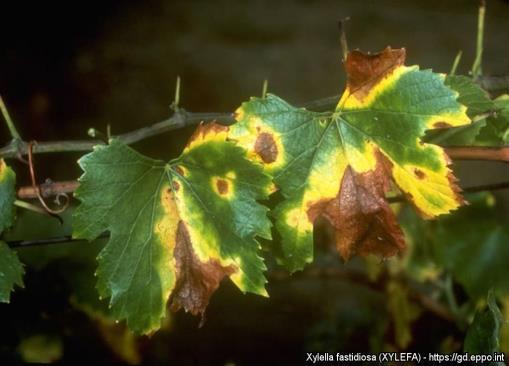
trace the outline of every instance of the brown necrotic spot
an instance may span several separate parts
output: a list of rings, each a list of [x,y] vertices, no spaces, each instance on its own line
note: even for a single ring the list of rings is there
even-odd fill
[[[178,166],[175,166],[174,170],[175,168],[175,170],[179,175],[184,176],[185,173],[182,167],[177,165]]]
[[[216,184],[217,190],[219,193],[219,194],[223,195],[227,194],[229,189],[229,182],[223,179],[217,179]]]
[[[442,121],[437,121],[439,122],[435,122],[433,125],[434,128],[447,128],[452,127],[451,125],[446,122]]]
[[[172,186],[175,191],[178,191],[180,188],[180,186],[178,182],[174,180],[173,182],[172,180]]]
[[[278,151],[277,146],[273,137],[270,133],[264,132],[259,134],[256,140],[254,148],[256,153],[259,155],[263,162],[267,163],[273,163],[277,159]]]
[[[417,178],[422,180],[422,179],[426,178],[426,174],[421,170],[417,168],[414,168],[414,173]]]
[[[171,200],[172,198],[172,191],[170,187],[169,187],[165,189],[164,194],[164,199],[167,200]]]
[[[217,260],[211,259],[207,262],[202,262],[197,256],[194,250],[188,230],[184,222],[180,221],[178,225],[176,245],[174,251],[174,255],[176,266],[176,284],[170,298],[170,310],[176,311],[183,307],[186,312],[190,312],[194,315],[202,314],[202,323],[204,319],[203,315],[212,295],[218,287],[223,278],[236,272],[236,268],[232,265],[225,267],[220,264]]]

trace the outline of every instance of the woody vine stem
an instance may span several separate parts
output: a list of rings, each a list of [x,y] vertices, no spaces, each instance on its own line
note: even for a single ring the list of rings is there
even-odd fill
[[[151,137],[188,126],[195,125],[203,121],[215,121],[227,124],[234,123],[234,113],[198,113],[190,112],[178,107],[170,118],[163,120],[152,125],[121,134],[113,137],[126,144],[132,144]],[[458,160],[483,160],[509,162],[509,146],[499,147],[451,147],[445,148],[450,158]],[[67,140],[39,142],[33,146],[32,154],[48,153],[81,152],[91,151],[95,145],[105,144],[106,141],[98,139],[88,139],[86,140]],[[17,133],[12,135],[12,141],[0,150],[0,158],[10,158],[21,157],[28,154],[29,148],[29,143],[23,141]],[[324,110],[335,105],[340,96],[337,95],[302,104],[302,107],[318,110]],[[16,132],[11,120],[8,125],[13,127]],[[6,110],[4,105],[2,111]]]
[[[4,102],[0,95],[0,109],[12,138],[11,142],[0,149],[0,158],[16,158],[28,164],[32,182],[31,186],[18,188],[17,193],[19,200],[15,203],[21,207],[58,217],[57,213],[62,211],[49,208],[43,198],[54,196],[58,197],[73,193],[79,185],[78,181],[48,182],[40,185],[36,183],[33,155],[44,153],[86,152],[92,150],[94,146],[108,143],[110,137],[115,138],[126,144],[132,144],[154,136],[185,127],[197,124],[203,121],[217,121],[227,125],[232,124],[235,120],[233,113],[199,113],[189,112],[180,107],[180,78],[177,78],[174,101],[171,105],[173,116],[152,125],[114,136],[110,136],[109,126],[106,135],[92,128],[87,132],[92,139],[82,140],[66,140],[28,143],[23,140],[9,114]],[[447,154],[452,160],[472,160],[509,162],[509,146],[497,147],[460,146],[456,147],[443,147]],[[481,76],[481,68],[485,5],[482,1],[480,8],[477,41],[476,57],[472,69],[472,75],[474,79],[481,87],[490,92],[509,88],[509,76],[493,77]],[[309,102],[301,106],[305,108],[318,111],[328,110],[334,107],[340,95],[336,95],[329,97]],[[70,237],[62,237],[42,240],[11,242],[9,246],[29,246],[72,241]],[[462,188],[466,192],[474,192],[509,188],[509,182],[498,183]],[[348,50],[344,27],[347,18],[339,22],[341,46],[344,60]],[[21,200],[37,198],[45,209]],[[458,53],[451,71],[454,75],[462,53]],[[404,197],[400,196],[388,197],[388,202],[397,202],[404,201]],[[267,81],[264,81],[262,96],[265,96],[267,89]],[[28,162],[23,158],[28,155]]]
[[[23,141],[14,124],[2,99],[0,97],[0,108],[9,129],[12,139],[10,143],[0,149],[0,158],[17,158],[29,165],[31,176],[33,176],[33,154],[50,153],[81,152],[91,151],[94,146],[108,143],[105,135],[93,129],[89,129],[89,135],[105,137],[104,139],[72,140],[53,141],[33,143]],[[188,126],[195,125],[203,121],[218,121],[228,125],[234,122],[234,113],[195,113],[186,111],[178,105],[180,85],[181,80],[177,79],[176,95],[171,107],[174,111],[172,116],[155,124],[122,134],[113,137],[127,144],[132,144],[157,135]],[[443,148],[453,160],[470,160],[495,161],[509,163],[509,146],[497,147],[460,146]],[[80,184],[76,181],[49,182],[37,185],[33,178],[32,185],[19,188],[17,192],[18,199],[36,199],[44,203],[44,198],[72,194]],[[76,241],[68,236],[54,238],[25,241],[16,241],[8,244],[12,247],[22,247]],[[302,106],[309,109],[326,110],[334,106],[339,96],[332,96],[306,103]],[[505,189],[509,188],[509,182],[497,183],[463,188],[464,192],[474,192]],[[23,201],[17,201],[18,206],[55,216],[55,212],[50,209],[43,210],[39,207]],[[389,202],[399,202],[404,201],[404,196],[388,197]],[[22,157],[26,155],[30,156],[28,162]]]
[[[226,124],[231,124],[234,119],[232,113],[194,113],[188,112],[174,104],[175,112],[170,118],[149,126],[116,136],[120,140],[128,144],[134,143],[150,137],[187,126],[196,124],[204,120],[213,120],[220,121]],[[107,143],[102,140],[89,140],[41,142],[36,144],[23,142],[18,133],[9,144],[0,150],[0,158],[20,158],[28,152],[29,158],[33,154],[41,153],[76,152],[92,150],[93,146]],[[476,160],[509,162],[509,147],[466,147],[446,148],[447,153],[453,160]],[[34,183],[30,186],[22,187],[17,190],[18,199],[32,199],[36,198],[43,202],[43,198],[73,193],[80,184],[76,181],[63,181],[59,182],[50,182],[39,185]],[[22,247],[71,242],[76,241],[69,236],[37,240],[15,241],[8,243],[12,247]],[[505,189],[509,188],[509,182],[496,183],[464,188],[464,192],[473,192]],[[305,104],[316,109],[324,109],[331,106],[331,101],[337,97],[330,97]],[[18,206],[38,211],[36,206],[18,200]],[[388,197],[390,203],[405,201],[403,196]],[[2,108],[6,122],[8,117],[7,110],[2,102]],[[33,171],[32,158],[30,158],[30,166],[31,176]],[[12,131],[16,131],[11,119],[9,119]]]

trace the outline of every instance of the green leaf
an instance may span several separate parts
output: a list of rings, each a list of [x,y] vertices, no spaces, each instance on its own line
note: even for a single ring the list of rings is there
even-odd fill
[[[494,102],[490,99],[488,94],[476,83],[474,82],[472,78],[465,76],[459,76],[451,75],[446,77],[445,81],[445,85],[449,86],[452,89],[459,93],[458,102],[459,102],[467,107],[467,115],[472,118],[478,115],[492,111],[495,107]]]
[[[15,174],[13,170],[6,165],[3,159],[0,159],[0,234],[6,229],[12,226],[14,219],[14,202],[16,197],[15,188]]]
[[[494,101],[497,112],[494,116],[487,118],[485,127],[480,132],[476,139],[475,144],[483,146],[501,146],[509,143],[509,95],[505,94],[500,96],[496,99]]]
[[[494,100],[490,100],[486,92],[482,89],[470,78],[463,76],[448,76],[446,80],[446,84],[459,93],[458,101],[468,107],[467,113],[474,121],[472,124],[448,129],[441,131],[431,131],[427,137],[427,141],[447,146],[501,146],[509,143],[509,95],[505,94],[500,96]]]
[[[97,271],[99,292],[104,297],[109,296],[113,314],[118,319],[127,319],[128,326],[135,331],[147,333],[159,328],[169,297],[172,309],[182,308],[195,314],[203,314],[211,296],[226,275],[243,291],[266,295],[264,272],[266,268],[260,254],[260,246],[254,236],[270,238],[270,222],[266,215],[267,209],[255,201],[267,198],[271,185],[270,179],[259,166],[248,161],[245,151],[226,140],[226,127],[210,124],[198,128],[181,156],[167,164],[144,157],[115,139],[107,146],[99,146],[91,153],[80,159],[79,163],[85,173],[80,179],[81,185],[75,194],[82,203],[75,212],[74,237],[92,240],[105,231],[110,231],[111,238],[99,257],[99,266]]]
[[[452,272],[457,281],[462,284],[470,295],[474,297],[484,297],[488,289],[492,287],[501,293],[509,293],[509,284],[506,279],[509,274],[509,269],[507,265],[509,261],[509,232],[506,224],[500,221],[493,210],[479,205],[475,205],[459,212],[453,217],[445,219],[436,225],[435,248],[435,255],[441,265]]]
[[[505,221],[505,216],[499,213],[493,196],[488,194],[479,194],[469,197],[471,205],[462,208],[454,215],[427,222],[423,222],[408,210],[404,210],[402,223],[408,235],[412,235],[413,248],[412,255],[425,252],[431,256],[427,258],[438,266],[451,272],[455,280],[460,283],[471,297],[480,298],[485,296],[491,287],[499,295],[509,294],[509,268],[507,264],[509,260],[509,229]],[[410,259],[410,263],[423,262],[415,259]]]
[[[336,246],[344,259],[356,254],[375,253],[384,256],[395,255],[404,245],[403,235],[385,197],[392,180],[410,199],[424,217],[433,217],[450,212],[463,203],[443,150],[438,146],[424,143],[420,140],[426,130],[446,126],[458,126],[470,123],[465,107],[456,101],[457,93],[444,85],[444,75],[419,70],[418,66],[404,67],[405,51],[387,48],[381,54],[365,55],[358,51],[351,52],[345,63],[348,76],[347,87],[335,111],[328,113],[317,113],[293,107],[276,96],[270,95],[263,99],[253,98],[238,109],[236,115],[237,123],[231,127],[230,137],[248,150],[251,157],[264,164],[266,171],[271,174],[286,200],[275,210],[276,226],[281,234],[286,266],[291,270],[298,270],[312,260],[313,224],[318,215],[324,217],[336,230]]]
[[[499,351],[499,342],[500,328],[503,321],[501,313],[496,303],[496,299],[494,293],[490,292],[487,299],[487,306],[484,310],[476,312],[474,319],[467,332],[464,344],[464,351],[470,354],[481,355],[493,355],[493,353]],[[504,363],[491,362],[490,365],[504,365]]]
[[[13,290],[15,284],[23,288],[24,286],[22,277],[24,272],[23,267],[14,251],[10,249],[6,243],[0,240],[0,302],[6,303],[10,302],[10,294]],[[3,159],[0,159],[0,234],[6,229],[12,226],[14,219],[15,183],[15,173],[5,163]]]
[[[473,123],[467,125],[440,130],[430,131],[427,138],[428,141],[445,146],[460,146],[475,145],[477,137],[482,129],[486,126],[486,116],[483,117],[482,115],[495,110],[496,106],[485,91],[469,77],[463,76],[448,76],[445,80],[445,84],[458,93],[458,101],[467,107],[467,113],[470,118],[474,119]]]
[[[23,266],[20,262],[15,252],[4,242],[0,240],[0,302],[6,303],[10,303],[10,293],[13,291],[14,285],[24,288],[23,279],[23,272],[24,274]]]

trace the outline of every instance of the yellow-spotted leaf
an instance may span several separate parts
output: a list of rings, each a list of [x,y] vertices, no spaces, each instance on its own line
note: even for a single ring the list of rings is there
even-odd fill
[[[109,297],[113,315],[118,319],[127,319],[128,326],[138,332],[148,333],[159,328],[169,299],[171,309],[183,308],[194,314],[203,314],[211,296],[226,275],[243,291],[266,295],[264,272],[266,268],[260,254],[260,246],[254,236],[270,238],[270,224],[265,207],[256,202],[260,199],[266,199],[270,191],[271,181],[260,166],[249,161],[244,150],[226,141],[227,127],[210,124],[200,126],[179,158],[166,163],[144,157],[119,141],[113,140],[109,145],[96,147],[94,151],[80,159],[79,163],[84,171],[76,195],[81,202],[74,216],[74,237],[92,240],[105,231],[110,231],[110,240],[98,257],[99,265],[97,272],[99,293],[104,297]]]
[[[425,218],[432,218],[455,209],[463,203],[453,175],[448,167],[449,159],[441,148],[421,141],[426,130],[450,126],[458,126],[470,123],[465,107],[457,101],[458,94],[444,84],[445,75],[433,73],[429,70],[420,70],[418,66],[404,66],[405,50],[386,48],[382,53],[372,55],[354,51],[347,56],[345,66],[348,77],[346,89],[335,110],[328,113],[318,113],[294,107],[270,93],[265,99],[253,98],[238,109],[236,115],[237,123],[231,127],[229,137],[248,150],[250,157],[264,164],[266,171],[271,174],[286,200],[276,208],[276,225],[282,237],[284,261],[289,269],[297,270],[312,259],[313,221],[321,215],[335,228],[337,249],[345,259],[355,254],[377,253],[383,256],[393,255],[405,246],[403,234],[384,196],[394,182]]]

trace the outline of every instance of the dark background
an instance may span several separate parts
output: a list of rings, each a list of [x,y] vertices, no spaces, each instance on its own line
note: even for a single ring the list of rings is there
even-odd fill
[[[181,106],[193,112],[232,112],[244,99],[261,93],[263,80],[268,78],[270,91],[294,104],[341,93],[345,77],[341,64],[337,21],[349,15],[347,34],[350,47],[375,52],[387,46],[407,48],[408,63],[447,73],[458,50],[464,50],[459,72],[467,73],[474,59],[478,1],[318,1],[304,0],[264,1],[130,1],[88,2],[12,2],[1,4],[0,91],[24,140],[83,139],[89,126],[104,131],[110,123],[113,134],[125,132],[160,121],[169,116],[177,74],[182,78]],[[284,276],[274,279],[269,286],[270,300],[242,294],[226,280],[211,302],[205,327],[197,329],[198,320],[181,313],[173,315],[168,329],[138,342],[145,362],[183,364],[253,364],[302,362],[305,351],[331,349],[337,351],[361,351],[378,346],[374,343],[391,338],[391,329],[387,330],[385,299],[374,284],[356,285],[349,277],[337,279],[298,275],[290,279]],[[68,305],[69,287],[59,285],[61,272],[51,265],[37,272],[27,268],[26,290],[16,292],[10,305],[0,305],[0,316],[3,338],[0,355],[11,360],[19,360],[18,343],[33,332],[50,332],[63,341],[63,361],[90,359],[105,362],[121,362],[106,345],[86,316]],[[509,2],[490,0],[487,9],[483,72],[488,75],[508,74],[507,39],[509,28]],[[37,155],[38,177],[56,180],[75,179],[80,173],[75,161],[81,154]],[[152,157],[168,159],[178,155],[193,129],[189,128],[159,136],[135,145],[136,149]],[[489,183],[509,177],[507,170],[502,174],[497,164],[470,164],[468,169],[460,164],[457,168],[464,184]],[[415,326],[414,349],[428,350],[439,346],[426,337],[430,326],[443,334],[451,330],[450,325],[438,321],[430,325],[425,315]],[[358,260],[345,265],[324,249],[324,261],[348,273],[355,272]],[[19,185],[29,184],[24,165],[15,164]],[[0,125],[0,144],[9,140],[7,127]]]

